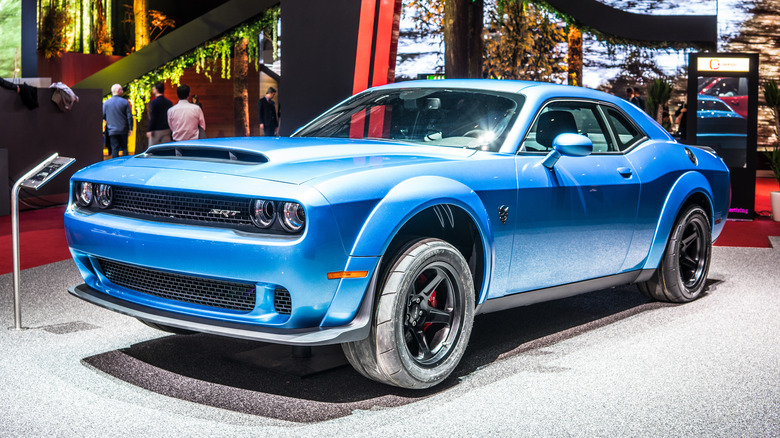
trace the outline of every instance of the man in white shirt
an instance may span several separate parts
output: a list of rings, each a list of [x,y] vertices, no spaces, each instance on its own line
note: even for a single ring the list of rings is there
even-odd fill
[[[188,101],[190,90],[189,86],[182,84],[177,89],[178,103],[170,108],[167,113],[168,123],[172,133],[172,137],[173,141],[193,140],[199,138],[199,126],[205,132],[206,127],[203,112],[200,106],[193,104]]]

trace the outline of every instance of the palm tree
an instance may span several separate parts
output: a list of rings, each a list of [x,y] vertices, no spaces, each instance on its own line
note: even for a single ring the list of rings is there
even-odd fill
[[[646,110],[651,115],[655,114],[656,121],[663,126],[664,125],[663,114],[663,108],[667,105],[672,93],[672,85],[668,82],[662,79],[656,79],[647,87],[647,93]]]

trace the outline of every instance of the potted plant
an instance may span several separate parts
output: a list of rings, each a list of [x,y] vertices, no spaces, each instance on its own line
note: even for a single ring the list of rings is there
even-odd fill
[[[667,106],[672,93],[672,85],[668,82],[662,79],[655,79],[648,85],[647,92],[646,111],[655,118],[658,123],[668,130],[671,129],[671,122],[663,117],[664,108]]]
[[[775,80],[773,79],[764,83],[763,90],[765,101],[772,111],[774,116],[775,130],[776,135],[780,141],[780,91]],[[777,181],[780,182],[780,146],[776,143],[771,149],[764,152],[769,161],[770,167]],[[770,193],[770,200],[772,208],[772,217],[774,221],[780,221],[780,191],[775,191]]]

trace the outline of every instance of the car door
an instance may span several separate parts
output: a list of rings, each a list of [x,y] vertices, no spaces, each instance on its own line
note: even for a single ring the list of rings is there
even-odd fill
[[[607,112],[596,103],[582,100],[557,100],[546,103],[539,112],[516,157],[518,184],[518,216],[515,222],[515,234],[507,293],[516,293],[597,278],[619,273],[627,254],[635,227],[640,186],[635,170],[621,151],[622,141],[609,130]],[[551,170],[540,163],[552,147],[552,140],[556,134],[571,132],[589,136],[594,146],[592,154],[582,157],[562,156]]]

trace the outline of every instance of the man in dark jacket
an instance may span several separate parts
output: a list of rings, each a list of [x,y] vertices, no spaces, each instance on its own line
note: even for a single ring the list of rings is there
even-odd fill
[[[154,96],[149,105],[149,122],[147,130],[148,144],[150,146],[157,144],[170,142],[172,141],[171,130],[168,124],[167,112],[173,105],[171,101],[164,96],[164,82],[156,82],[152,88],[152,95]]]
[[[273,99],[278,91],[273,87],[269,87],[265,96],[258,101],[258,105],[260,128],[264,133],[265,136],[274,136],[279,125],[277,115],[275,104]]]
[[[118,157],[120,151],[124,151],[124,155],[128,155],[127,140],[132,131],[132,115],[129,103],[122,96],[124,90],[120,84],[114,84],[111,89],[113,96],[103,103],[103,118],[106,122],[106,126],[112,159]]]

